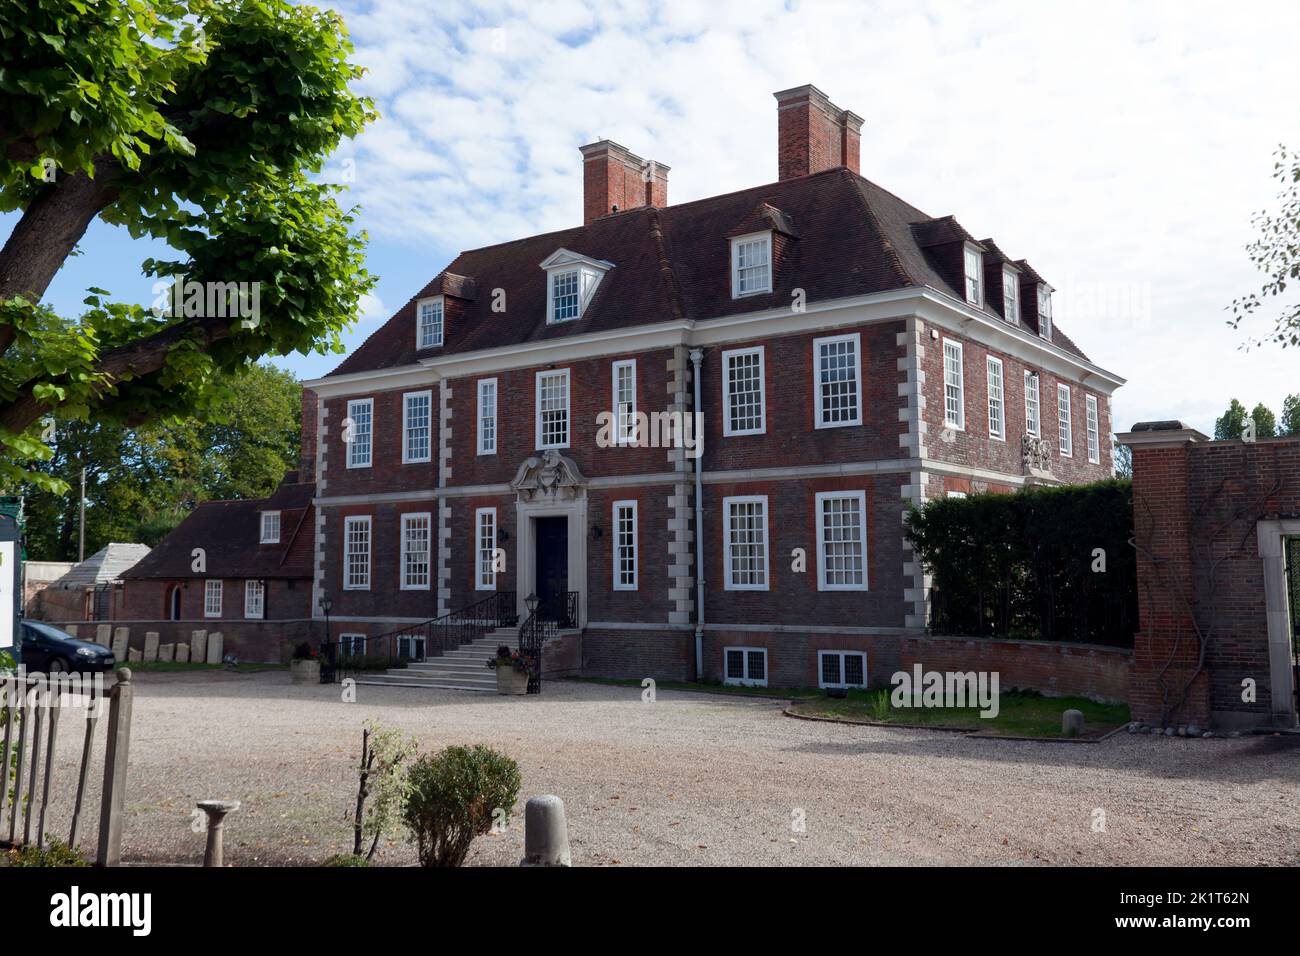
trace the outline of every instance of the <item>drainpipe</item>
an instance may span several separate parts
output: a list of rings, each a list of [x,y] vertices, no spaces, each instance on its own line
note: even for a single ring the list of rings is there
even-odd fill
[[[697,594],[697,622],[695,630],[695,669],[697,681],[702,681],[704,676],[703,659],[703,638],[705,618],[705,601],[703,511],[702,488],[702,469],[703,437],[701,428],[695,437],[698,454],[694,461],[695,529],[696,584]],[[693,370],[693,410],[696,424],[702,424],[701,370],[703,355],[702,349],[694,348],[689,352]]]

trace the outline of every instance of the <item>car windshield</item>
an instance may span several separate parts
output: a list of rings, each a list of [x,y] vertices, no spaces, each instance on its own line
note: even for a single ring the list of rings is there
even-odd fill
[[[48,638],[64,641],[76,639],[66,632],[45,623],[33,621],[23,621],[26,626],[39,634]]]

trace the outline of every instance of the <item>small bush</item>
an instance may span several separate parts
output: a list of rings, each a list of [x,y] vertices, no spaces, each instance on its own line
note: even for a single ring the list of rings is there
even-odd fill
[[[353,854],[336,854],[327,858],[322,865],[326,867],[368,867],[372,865],[366,857]]]
[[[426,867],[451,867],[463,865],[474,837],[489,832],[494,822],[494,811],[502,810],[507,818],[517,799],[521,781],[517,763],[509,757],[482,745],[472,747],[452,746],[435,755],[426,755],[418,759],[408,775],[408,789],[403,808],[403,819],[415,837],[421,864]]]
[[[6,853],[8,865],[16,867],[87,867],[91,864],[78,850],[55,838],[50,837],[48,845],[41,848],[31,845],[11,849]]]
[[[317,652],[309,642],[304,641],[296,645],[293,651],[292,659],[296,661],[305,660],[313,660],[317,658]]]

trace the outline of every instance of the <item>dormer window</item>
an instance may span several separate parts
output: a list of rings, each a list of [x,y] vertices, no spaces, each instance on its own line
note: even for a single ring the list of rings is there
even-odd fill
[[[1050,341],[1052,337],[1052,288],[1044,283],[1038,286],[1038,313],[1040,334]]]
[[[733,238],[731,243],[732,281],[732,298],[772,292],[771,247],[771,232],[764,232]]]
[[[444,301],[442,295],[422,300],[417,303],[417,349],[424,349],[442,346],[444,337]]]
[[[260,543],[266,544],[271,543],[279,543],[281,524],[279,511],[266,511],[261,513],[261,526]]]
[[[1013,324],[1019,324],[1020,320],[1019,285],[1019,276],[1013,269],[1003,269],[1003,307],[1004,317],[1007,322]]]
[[[612,263],[583,256],[561,248],[541,263],[541,267],[548,272],[547,295],[547,324],[571,321],[580,318],[594,297],[597,288],[606,271],[613,267]]]
[[[965,293],[967,303],[977,306],[983,305],[983,257],[980,250],[968,245],[964,251]]]

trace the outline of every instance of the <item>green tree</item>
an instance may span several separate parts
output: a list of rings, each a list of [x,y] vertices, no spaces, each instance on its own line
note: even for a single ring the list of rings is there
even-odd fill
[[[1267,438],[1276,437],[1277,431],[1277,424],[1275,414],[1260,402],[1251,412],[1251,418],[1254,423],[1256,438]]]
[[[1113,469],[1116,477],[1130,479],[1132,478],[1132,451],[1129,446],[1117,443],[1113,447]]]
[[[353,232],[353,214],[336,203],[337,188],[312,178],[342,139],[354,136],[375,116],[370,102],[347,89],[362,71],[347,60],[352,48],[339,15],[283,0],[0,0],[0,31],[4,52],[0,88],[0,211],[22,211],[0,254],[0,482],[27,479],[57,490],[60,480],[27,464],[53,454],[41,436],[46,415],[136,426],[147,420],[207,412],[230,395],[226,379],[263,355],[342,350],[339,334],[354,319],[359,299],[374,283],[363,267],[364,234]],[[139,236],[162,240],[177,254],[172,261],[144,260],[143,273],[160,280],[182,276],[218,294],[173,311],[110,301],[108,292],[92,288],[80,318],[61,316],[41,302],[50,282],[96,217]]]
[[[1223,416],[1216,420],[1214,438],[1220,440],[1239,439],[1244,431],[1247,414],[1246,409],[1238,400],[1234,398]]]
[[[1300,436],[1300,395],[1290,394],[1283,399],[1282,412],[1279,424],[1279,436],[1284,437]]]
[[[1300,157],[1280,145],[1275,154],[1274,177],[1281,186],[1278,197],[1280,207],[1276,213],[1258,212],[1252,220],[1259,237],[1246,247],[1250,259],[1267,277],[1260,292],[1236,299],[1230,307],[1234,316],[1228,323],[1234,328],[1239,327],[1241,321],[1258,313],[1271,301],[1281,299],[1291,284],[1292,302],[1279,302],[1280,312],[1266,340],[1278,342],[1282,347],[1300,345],[1300,301],[1294,298],[1294,283],[1300,276]]]

